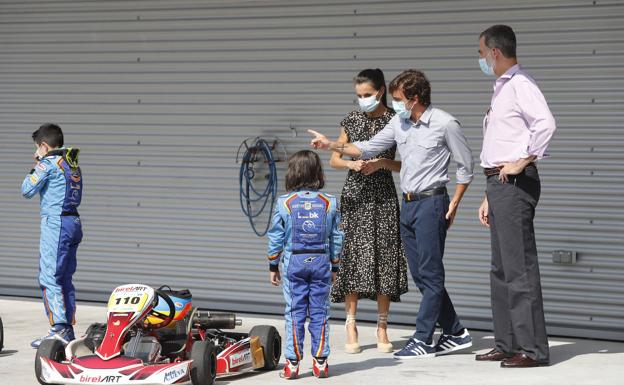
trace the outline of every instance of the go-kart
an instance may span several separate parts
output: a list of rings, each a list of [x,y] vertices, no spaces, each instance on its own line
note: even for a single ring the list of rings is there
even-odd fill
[[[281,355],[281,337],[273,326],[254,326],[249,333],[226,332],[221,329],[233,329],[242,323],[233,313],[217,313],[193,307],[191,293],[187,290],[174,291],[164,286],[157,290],[141,284],[130,284],[115,288],[109,298],[106,324],[91,324],[83,337],[65,344],[59,339],[45,339],[38,348],[35,360],[35,373],[40,384],[92,384],[96,383],[117,384],[149,384],[154,385],[190,383],[194,385],[212,385],[217,376],[227,376],[258,369],[270,370],[275,368]]]

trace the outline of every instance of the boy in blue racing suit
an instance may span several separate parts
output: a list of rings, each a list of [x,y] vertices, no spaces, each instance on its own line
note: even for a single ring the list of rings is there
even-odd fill
[[[74,339],[73,325],[75,321],[75,289],[72,282],[72,277],[76,269],[76,254],[77,248],[82,239],[82,230],[80,218],[77,209],[81,202],[82,192],[82,177],[77,158],[79,150],[63,148],[63,135],[60,127],[53,124],[43,124],[32,136],[37,149],[34,157],[38,162],[24,180],[21,189],[22,195],[29,199],[39,193],[41,222],[39,282],[41,288],[46,312],[51,328],[48,335],[32,342],[31,346],[37,348],[44,339],[55,338],[68,342]]]
[[[308,329],[312,339],[313,373],[316,377],[328,377],[327,358],[330,352],[329,345],[329,293],[338,268],[343,235],[339,228],[340,218],[335,197],[317,191],[325,184],[320,160],[317,154],[307,150],[295,154],[290,158],[286,178],[286,189],[291,192],[278,198],[271,228],[268,233],[269,243],[268,252],[270,280],[273,285],[279,285],[281,279],[286,304],[285,313],[286,344],[285,349],[286,366],[281,374],[283,378],[292,379],[298,377],[299,363],[303,356],[304,327],[308,314],[310,318]],[[281,262],[282,274],[278,271]]]

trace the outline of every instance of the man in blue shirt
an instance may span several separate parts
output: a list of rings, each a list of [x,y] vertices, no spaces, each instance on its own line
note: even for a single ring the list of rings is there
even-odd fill
[[[472,346],[472,340],[467,330],[462,326],[444,285],[445,274],[442,260],[447,230],[454,220],[458,206],[473,176],[473,161],[471,152],[457,118],[431,105],[431,90],[429,82],[422,72],[408,69],[395,78],[389,85],[396,114],[385,127],[369,141],[349,143],[333,142],[315,131],[310,131],[315,137],[311,143],[314,148],[333,150],[352,157],[367,159],[396,144],[402,160],[400,182],[403,193],[403,204],[401,210],[401,235],[412,276],[423,297],[418,312],[415,333],[402,350],[393,355],[398,359],[421,358],[445,354]],[[448,168],[452,157],[457,164],[457,184],[453,198],[450,202],[445,185],[449,182]],[[442,335],[435,346],[432,339],[437,323],[442,327]]]
[[[23,181],[21,190],[24,197],[29,199],[39,193],[40,197],[41,229],[39,283],[42,290],[45,308],[51,327],[48,335],[32,342],[31,346],[37,348],[45,338],[58,338],[67,343],[74,339],[73,325],[75,321],[75,289],[72,283],[72,277],[76,269],[76,254],[77,248],[82,239],[82,230],[80,218],[77,209],[81,202],[82,192],[82,177],[77,158],[79,150],[63,148],[63,134],[59,126],[52,124],[43,124],[32,136],[37,149],[35,155],[37,163]]]

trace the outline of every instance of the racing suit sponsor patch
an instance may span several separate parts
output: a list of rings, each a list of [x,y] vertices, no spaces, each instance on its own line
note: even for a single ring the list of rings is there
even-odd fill
[[[314,222],[310,220],[307,220],[303,222],[302,229],[303,231],[308,233],[316,231],[315,230],[316,226]]]
[[[79,170],[75,170],[71,172],[70,177],[73,182],[78,183],[81,181],[81,174]]]

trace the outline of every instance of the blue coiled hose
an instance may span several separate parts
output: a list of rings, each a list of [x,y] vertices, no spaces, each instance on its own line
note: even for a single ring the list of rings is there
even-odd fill
[[[271,216],[277,194],[278,184],[276,162],[273,155],[272,147],[268,142],[261,138],[255,138],[255,142],[252,146],[248,147],[243,155],[239,175],[241,209],[248,219],[255,234],[261,237],[267,233],[271,220]],[[254,163],[259,162],[267,162],[268,167],[267,184],[263,191],[258,191],[254,186],[253,180],[256,176],[254,168]],[[254,219],[261,215],[268,206],[269,210],[269,218],[266,225],[261,232],[257,228]],[[260,208],[254,210],[251,204],[258,204]],[[246,142],[242,143],[246,146]]]

